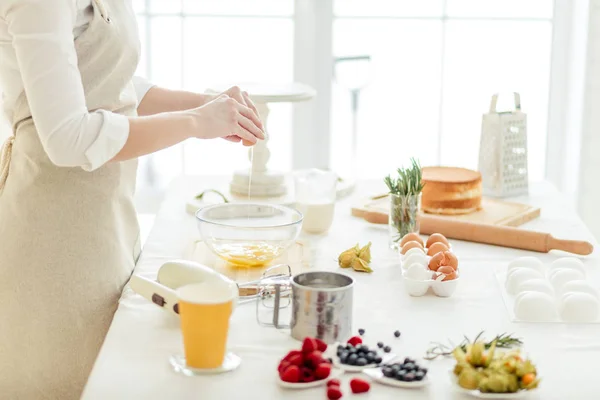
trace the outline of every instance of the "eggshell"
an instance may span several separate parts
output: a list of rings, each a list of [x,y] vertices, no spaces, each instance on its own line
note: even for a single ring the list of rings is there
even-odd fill
[[[530,256],[518,258],[509,263],[507,269],[507,273],[516,268],[528,268],[535,269],[541,272],[543,272],[545,268],[544,265],[538,258]]]
[[[417,234],[415,233],[408,233],[402,238],[400,243],[400,247],[402,247],[407,243],[411,241],[415,241],[421,244],[422,248],[424,244],[424,243],[422,238]]]
[[[457,271],[458,267],[458,260],[456,256],[452,252],[448,251],[444,251],[434,255],[429,262],[429,269],[436,271],[441,266],[450,266]]]
[[[404,254],[409,250],[413,248],[419,248],[423,249],[423,247],[419,242],[415,241],[408,241],[401,249],[401,254]]]
[[[424,265],[415,263],[409,266],[405,273],[405,277],[410,279],[423,281],[432,279],[432,272],[427,269]]]
[[[506,289],[508,293],[514,295],[517,291],[518,285],[530,279],[543,279],[544,275],[539,271],[534,269],[526,268],[520,268],[512,271],[507,277],[505,285]]]
[[[438,280],[438,276],[439,277],[443,278],[442,281],[447,281],[456,279],[457,275],[455,270],[450,266],[441,266],[437,269],[436,274],[436,280]]]
[[[584,280],[574,280],[565,283],[561,288],[558,294],[559,297],[569,292],[582,293],[588,293],[600,300],[600,295],[597,289],[593,287],[590,283]]]
[[[419,254],[415,253],[410,255],[403,260],[402,263],[403,268],[406,269],[411,266],[411,265],[416,263],[417,264],[423,265],[425,268],[428,264],[428,258],[423,253]]]
[[[526,291],[517,296],[515,300],[514,309],[515,316],[521,320],[526,321],[538,322],[547,321],[552,321],[557,319],[558,315],[555,303],[554,298],[546,293],[534,292]]]
[[[423,249],[418,247],[414,247],[416,248],[412,248],[406,252],[407,253],[401,255],[402,260],[406,260],[407,258],[413,254],[418,254],[425,255],[425,253]]]
[[[427,255],[432,256],[440,252],[449,250],[448,245],[447,247],[444,243],[438,242],[437,242],[433,244],[427,250]]]
[[[426,243],[426,247],[428,248],[430,247],[435,243],[441,242],[442,243],[449,247],[449,245],[448,241],[445,236],[442,235],[438,233],[433,233],[435,234],[430,235]]]
[[[579,270],[567,268],[565,269],[561,268],[556,270],[552,275],[550,279],[550,283],[554,288],[556,292],[562,292],[562,287],[568,282],[578,280],[584,280],[585,276]]]
[[[515,293],[518,294],[528,291],[536,292],[545,293],[551,296],[555,295],[554,289],[546,279],[538,278],[534,278],[532,279],[528,279],[524,281],[517,283]]]
[[[598,320],[600,309],[600,304],[597,298],[588,293],[579,293],[569,292],[562,296],[559,302],[559,313],[562,320],[569,322],[593,322]]]
[[[585,268],[583,262],[579,259],[572,257],[566,257],[555,260],[551,263],[548,270],[548,278],[557,270],[563,268],[580,270],[578,271],[585,275]]]

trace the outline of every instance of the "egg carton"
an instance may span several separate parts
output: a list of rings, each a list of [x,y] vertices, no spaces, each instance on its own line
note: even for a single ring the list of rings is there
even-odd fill
[[[450,297],[456,290],[460,277],[460,272],[457,270],[457,276],[454,280],[443,281],[443,276],[436,279],[415,279],[407,276],[408,268],[415,264],[418,264],[424,267],[430,272],[433,277],[433,272],[427,268],[432,257],[420,250],[421,249],[411,249],[404,255],[399,256],[401,264],[403,281],[407,292],[410,296],[417,297],[421,297],[428,293],[430,288],[434,295],[441,297]],[[452,251],[451,245],[449,250]]]
[[[558,259],[547,265],[537,258],[533,257],[522,257],[511,261],[508,265],[497,269],[496,276],[501,289],[502,296],[512,321],[517,322],[560,323],[600,323],[600,290],[593,284],[599,279],[591,279],[590,275],[592,271],[588,270],[580,259],[572,257],[566,257]]]

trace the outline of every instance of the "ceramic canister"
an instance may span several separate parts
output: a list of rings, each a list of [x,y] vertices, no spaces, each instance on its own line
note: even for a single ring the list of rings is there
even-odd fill
[[[349,276],[338,273],[322,271],[300,273],[292,278],[292,303],[291,332],[292,337],[298,340],[302,340],[307,337],[314,337],[320,339],[329,344],[348,339],[352,332],[353,296],[354,280]]]

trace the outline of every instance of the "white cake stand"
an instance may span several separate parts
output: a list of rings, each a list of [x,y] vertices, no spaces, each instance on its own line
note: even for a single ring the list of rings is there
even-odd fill
[[[238,196],[248,196],[250,177],[251,175],[251,197],[271,198],[285,196],[289,186],[286,182],[286,175],[279,171],[268,170],[267,166],[270,156],[270,152],[268,148],[269,136],[267,132],[266,140],[258,142],[247,154],[252,165],[246,170],[236,171],[230,184],[231,193]],[[265,127],[268,127],[269,103],[308,101],[316,95],[316,91],[311,87],[301,83],[281,84],[255,84],[249,83],[239,85],[243,90],[247,91],[250,97],[255,104]],[[220,93],[228,89],[232,85],[216,85],[208,89],[208,93]]]

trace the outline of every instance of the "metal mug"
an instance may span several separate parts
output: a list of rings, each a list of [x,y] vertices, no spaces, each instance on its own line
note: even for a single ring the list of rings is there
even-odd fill
[[[302,340],[306,337],[314,337],[322,340],[328,344],[346,340],[352,334],[353,295],[354,281],[351,277],[340,273],[321,271],[316,271],[298,274],[292,278],[292,314],[290,327],[292,337],[298,340]]]

